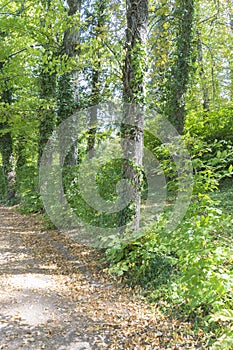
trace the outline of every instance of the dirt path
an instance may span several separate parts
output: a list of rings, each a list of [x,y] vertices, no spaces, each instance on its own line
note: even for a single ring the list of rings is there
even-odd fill
[[[44,231],[36,218],[21,215],[13,208],[0,207],[0,329],[0,349],[22,350],[31,349],[61,350],[114,349],[198,349],[203,347],[192,337],[189,325],[173,320],[169,320],[154,310],[142,300],[138,299],[135,292],[118,284],[103,271],[96,262],[98,258],[95,251],[71,241],[56,231]]]

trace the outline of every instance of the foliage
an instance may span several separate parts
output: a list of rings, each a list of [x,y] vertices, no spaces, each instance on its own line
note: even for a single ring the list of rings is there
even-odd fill
[[[182,224],[173,233],[167,233],[165,227],[166,221],[169,217],[162,217],[152,227],[143,238],[127,245],[107,250],[107,257],[111,263],[110,272],[120,276],[125,275],[132,284],[141,284],[150,289],[150,299],[161,303],[161,299],[169,303],[169,307],[176,307],[189,318],[210,322],[209,315],[214,314],[225,308],[230,310],[232,306],[233,276],[231,264],[232,260],[232,247],[220,242],[217,237],[218,233],[226,229],[230,220],[232,226],[233,218],[228,217],[215,207],[215,203],[206,195],[199,195],[194,200]],[[223,324],[221,331],[226,332]]]
[[[221,314],[221,310],[231,310],[232,306],[233,275],[231,266],[232,258],[232,204],[229,196],[232,190],[232,176],[233,150],[231,137],[224,139],[220,137],[218,125],[213,116],[219,116],[218,112],[209,114],[212,119],[212,133],[210,134],[208,128],[198,129],[199,123],[187,118],[186,127],[187,133],[184,138],[190,153],[194,170],[194,181],[193,200],[184,220],[180,226],[172,233],[166,232],[166,223],[173,206],[172,202],[176,193],[178,176],[176,166],[171,154],[171,149],[159,141],[149,133],[145,133],[145,144],[156,156],[159,161],[167,180],[168,195],[171,203],[167,208],[164,213],[145,234],[143,237],[129,244],[119,244],[116,239],[115,245],[106,252],[110,267],[110,273],[122,276],[131,284],[141,284],[149,290],[150,300],[161,304],[161,299],[170,308],[177,308],[189,318],[199,320],[200,324],[205,322],[211,330],[215,319],[209,316]],[[228,324],[218,324],[218,328],[215,321],[215,336],[220,338],[213,349],[217,348],[220,341],[224,341],[226,348],[232,339],[232,327]],[[223,124],[227,132],[232,115],[225,110]],[[221,183],[229,178],[228,188],[224,191],[225,187],[221,187]],[[208,193],[212,193],[210,198]]]
[[[149,30],[146,37],[140,17],[134,32],[125,30],[133,16],[126,16],[129,2],[89,0],[82,2],[80,11],[73,13],[69,3],[61,0],[47,1],[0,1],[1,14],[0,86],[0,201],[5,204],[20,203],[20,210],[27,213],[43,211],[38,182],[38,168],[44,147],[55,126],[72,114],[75,108],[89,107],[104,101],[121,102],[123,97],[130,101],[134,100],[167,116],[181,132],[184,121],[183,139],[189,151],[194,171],[194,185],[192,202],[186,216],[180,226],[173,232],[165,232],[177,193],[179,176],[172,154],[179,153],[179,147],[162,143],[147,131],[144,136],[144,146],[150,150],[160,163],[160,168],[153,170],[165,174],[168,197],[164,212],[139,239],[128,244],[122,243],[119,237],[112,240],[112,247],[105,252],[111,266],[110,272],[127,279],[133,285],[140,283],[150,291],[150,300],[168,304],[171,309],[176,308],[192,320],[196,317],[208,324],[209,330],[214,329],[217,340],[212,349],[222,346],[230,348],[232,344],[232,233],[233,117],[233,77],[232,42],[233,30],[231,1],[200,1],[168,0],[148,2]],[[98,143],[112,137],[111,132],[98,132],[98,114],[96,113],[88,126],[89,130],[77,140],[78,154],[77,164],[63,167],[63,182],[65,194],[73,212],[83,220],[91,224],[106,228],[116,228],[118,223],[117,213],[104,214],[88,205],[78,184],[82,162],[90,149],[95,153]],[[95,191],[110,205],[117,197],[117,185],[122,175],[122,160],[107,161],[103,155],[96,177]],[[144,176],[141,195],[143,206],[147,197],[147,184]],[[131,173],[143,175],[143,170],[140,165]],[[126,209],[132,214],[133,208],[129,205]],[[152,123],[149,128],[160,128]],[[91,172],[86,166],[85,170],[87,175]],[[72,6],[79,2],[69,1]]]
[[[195,173],[195,186],[194,190],[196,194],[199,190],[203,192],[217,190],[219,182],[225,178],[233,176],[233,170],[232,166],[233,158],[233,146],[230,141],[222,140],[218,141],[217,139],[211,142],[202,141],[202,140],[193,138],[188,140],[189,146],[192,151],[192,162]]]
[[[196,111],[194,110],[189,112],[186,119],[185,128],[186,134],[190,135],[193,137],[197,137],[203,140],[208,141],[221,140],[232,141],[233,117],[232,119],[233,109],[230,105],[228,107],[226,106],[214,110],[208,111]]]
[[[232,348],[233,338],[233,313],[232,309],[221,309],[221,310],[213,314],[210,319],[211,322],[218,322],[220,326],[224,329],[224,334],[218,338],[216,342],[211,346],[211,350],[216,350],[222,348],[230,350]]]

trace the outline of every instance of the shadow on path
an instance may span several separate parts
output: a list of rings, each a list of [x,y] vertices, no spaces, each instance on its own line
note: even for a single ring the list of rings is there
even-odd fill
[[[20,215],[14,208],[0,207],[0,335],[0,349],[21,350],[41,349],[52,350],[129,349],[135,350],[178,349],[193,349],[202,348],[199,341],[192,334],[190,325],[173,319],[168,319],[149,305],[141,298],[139,299],[137,292],[118,283],[100,268],[97,262],[99,258],[97,251],[72,241],[57,231],[44,231],[36,218]]]

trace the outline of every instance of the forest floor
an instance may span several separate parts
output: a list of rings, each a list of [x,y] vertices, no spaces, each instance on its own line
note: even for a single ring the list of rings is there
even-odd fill
[[[9,350],[44,349],[48,350],[127,349],[203,349],[200,339],[194,335],[190,324],[164,315],[146,301],[137,291],[125,286],[111,277],[100,263],[99,253],[95,250],[70,240],[56,230],[45,230],[37,216],[28,216],[22,215],[13,207],[0,207],[0,306],[0,349]]]

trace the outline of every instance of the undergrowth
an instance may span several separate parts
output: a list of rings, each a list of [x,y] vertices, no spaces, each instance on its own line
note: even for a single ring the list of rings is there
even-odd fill
[[[112,248],[107,250],[107,258],[110,264],[110,273],[122,276],[132,285],[141,285],[150,302],[157,303],[165,310],[173,311],[197,324],[208,332],[209,337],[206,341],[206,345],[210,346],[216,340],[211,349],[217,349],[220,340],[224,349],[230,349],[229,344],[232,344],[233,326],[232,322],[233,292],[232,246],[233,226],[233,218],[231,214],[222,210],[227,205],[224,201],[225,189],[223,185],[221,190],[211,197],[218,197],[218,201],[211,199],[208,194],[200,194],[195,196],[183,222],[175,231],[168,233],[165,228],[169,215],[164,215],[146,232],[145,236],[127,245],[123,245],[119,248]]]

